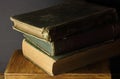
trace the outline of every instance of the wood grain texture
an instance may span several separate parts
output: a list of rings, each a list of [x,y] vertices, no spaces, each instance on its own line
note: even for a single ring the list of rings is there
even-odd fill
[[[109,63],[108,61],[100,62],[90,65],[89,65],[85,67],[72,72],[62,74],[55,76],[50,76],[47,74],[42,70],[36,66],[26,59],[25,58],[22,54],[21,50],[19,50],[15,51],[15,52],[11,58],[6,69],[5,74],[4,72],[5,76],[5,79],[111,79],[111,74],[109,68]]]
[[[4,76],[1,72],[0,75],[0,79],[4,79]]]

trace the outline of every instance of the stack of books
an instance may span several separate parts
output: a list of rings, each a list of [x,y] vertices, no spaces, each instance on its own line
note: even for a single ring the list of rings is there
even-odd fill
[[[14,24],[13,28],[18,31],[22,33],[23,33],[24,38],[22,44],[22,52],[25,58],[26,58],[33,63],[43,70],[51,76],[61,74],[75,70],[79,68],[98,61],[120,54],[120,40],[116,39],[118,35],[118,29],[115,28],[120,27],[116,25],[118,19],[117,13],[115,9],[89,3],[82,1],[75,1],[71,2],[66,2],[59,4],[55,6],[49,7],[45,9],[40,10],[22,14],[13,16],[12,15],[11,19],[14,23]],[[7,73],[9,69],[7,69],[5,73]],[[13,67],[12,71],[13,69],[17,67]],[[29,65],[26,66],[29,68]],[[9,68],[10,64],[8,67]],[[20,65],[15,65],[18,66]]]

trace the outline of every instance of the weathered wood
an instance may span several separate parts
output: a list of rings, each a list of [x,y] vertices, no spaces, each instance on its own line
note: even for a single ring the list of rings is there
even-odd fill
[[[50,76],[42,70],[35,65],[31,63],[31,62],[26,59],[25,58],[22,54],[21,50],[19,50],[15,51],[15,52],[11,58],[6,69],[5,74],[4,72],[5,76],[5,79],[111,79],[111,74],[109,68],[109,62],[107,60],[102,62],[98,62],[94,64],[86,66],[87,67],[82,68],[72,72],[62,74],[55,76]]]

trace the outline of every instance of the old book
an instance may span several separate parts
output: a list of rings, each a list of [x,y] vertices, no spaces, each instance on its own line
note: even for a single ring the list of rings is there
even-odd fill
[[[87,65],[104,59],[109,58],[113,56],[115,56],[119,54],[120,54],[120,40],[118,40],[115,42],[97,46],[97,45],[94,47],[78,50],[75,51],[68,54],[61,55],[57,56],[50,56],[45,53],[39,49],[38,49],[32,45],[32,44],[25,40],[23,40],[22,47],[23,52],[24,56],[39,67],[41,68],[50,75],[52,75],[50,76],[56,75],[67,72],[74,70]]]
[[[5,78],[6,79],[111,79],[111,75],[109,67],[109,61],[107,60],[102,61],[86,66],[77,70],[75,70],[71,72],[62,74],[55,76],[50,76],[43,71],[43,70],[39,68],[35,65],[26,59],[25,58],[23,55],[21,50],[16,50],[18,51],[15,51],[9,62],[7,66],[4,74]]]
[[[27,33],[35,36],[39,38],[44,39],[48,41],[52,41],[64,39],[70,36],[75,33],[80,32],[88,31],[88,30],[99,27],[100,26],[101,28],[103,24],[107,25],[107,24],[111,25],[110,24],[114,25],[116,22],[117,18],[116,11],[115,9],[106,7],[93,4],[82,1],[76,1],[72,2],[72,3],[68,1],[69,2],[62,3],[55,6],[50,7],[45,9],[40,10],[31,12],[18,15],[13,16],[10,18],[13,22],[14,24],[13,28],[21,32]]]
[[[49,55],[52,56],[63,54],[68,53],[72,51],[87,47],[98,44],[108,42],[115,41],[115,40],[117,36],[116,30],[114,29],[118,26],[113,25],[109,25],[107,26],[102,27],[91,29],[93,30],[88,30],[87,32],[81,33],[79,35],[79,33],[72,35],[69,37],[65,39],[57,41],[50,42],[36,37],[32,35],[26,34],[24,34],[25,39],[30,42],[39,49],[40,49]]]

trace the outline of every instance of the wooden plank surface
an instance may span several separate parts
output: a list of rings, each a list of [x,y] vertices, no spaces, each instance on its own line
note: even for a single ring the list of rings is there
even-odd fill
[[[5,79],[111,79],[111,74],[109,68],[109,62],[107,61],[103,61],[90,65],[87,66],[83,68],[78,69],[78,70],[67,73],[62,74],[55,76],[50,76],[41,69],[39,68],[35,65],[30,62],[26,59],[25,58],[22,54],[21,50],[17,50],[13,55],[11,58],[11,59],[8,64],[8,65],[4,74],[5,74]]]
[[[4,79],[4,76],[1,72],[0,75],[0,79]]]

